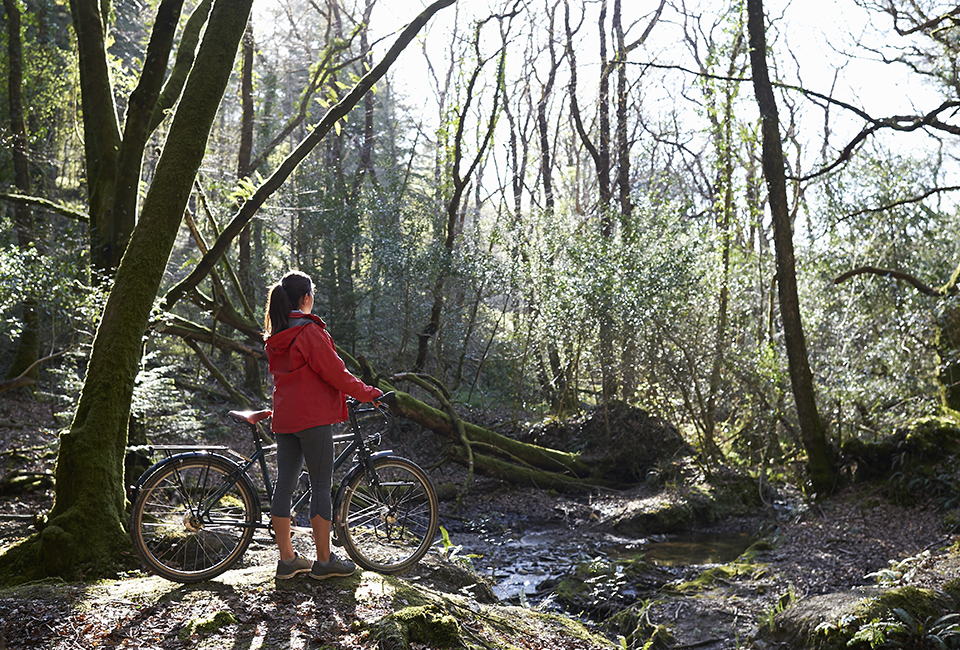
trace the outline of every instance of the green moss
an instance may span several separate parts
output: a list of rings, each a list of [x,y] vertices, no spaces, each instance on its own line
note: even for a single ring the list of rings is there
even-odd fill
[[[406,650],[413,644],[425,644],[432,648],[458,648],[464,646],[459,625],[455,617],[438,605],[408,607],[391,614],[380,621],[374,634],[381,647],[386,647]]]
[[[908,586],[887,591],[877,597],[866,599],[856,611],[857,618],[862,621],[867,621],[883,617],[895,609],[901,609],[920,620],[938,618],[949,605],[942,592]]]
[[[210,616],[203,618],[194,619],[187,623],[181,630],[178,636],[181,641],[186,641],[196,634],[210,634],[217,631],[225,626],[237,623],[237,619],[231,612],[221,610]]]
[[[750,576],[754,579],[760,578],[768,571],[768,567],[764,564],[756,562],[757,555],[772,548],[769,542],[761,542],[754,543],[738,558],[732,562],[707,569],[695,579],[675,586],[670,589],[680,593],[701,591],[708,588],[719,581],[728,581],[741,576]]]
[[[769,540],[765,539],[761,539],[751,545],[745,553],[751,553],[751,557],[753,557],[758,553],[775,550],[775,545]]]

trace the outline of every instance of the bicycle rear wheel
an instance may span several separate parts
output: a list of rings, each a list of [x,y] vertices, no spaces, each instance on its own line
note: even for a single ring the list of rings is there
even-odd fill
[[[338,506],[344,546],[351,558],[364,569],[390,574],[402,572],[412,567],[425,555],[433,541],[439,525],[439,507],[435,491],[426,473],[413,462],[399,457],[389,456],[373,460],[376,477],[371,477],[365,469],[351,479]]]
[[[172,581],[190,583],[210,579],[226,571],[238,561],[249,545],[260,517],[259,501],[249,482],[245,477],[225,489],[228,477],[239,469],[233,462],[220,456],[194,456],[174,459],[148,478],[141,487],[132,509],[130,532],[136,552],[149,570]]]

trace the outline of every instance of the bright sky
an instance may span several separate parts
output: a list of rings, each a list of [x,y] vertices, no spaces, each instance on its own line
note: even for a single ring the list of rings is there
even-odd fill
[[[847,101],[878,117],[926,111],[940,102],[934,89],[908,84],[902,68],[885,64],[853,45],[864,43],[879,49],[889,44],[900,46],[904,40],[879,33],[890,28],[889,19],[874,17],[873,23],[853,0],[765,0],[766,13],[774,22],[775,36],[770,61],[777,66],[780,79]],[[439,75],[446,69],[451,28],[459,18],[461,33],[471,25],[473,18],[491,14],[500,3],[496,0],[460,0],[454,5],[439,11],[397,61],[390,73],[395,89],[407,96],[411,110],[419,110],[426,119],[433,119],[435,112],[423,43]],[[689,55],[681,42],[680,18],[668,5],[660,22],[652,32],[649,50],[631,52],[630,61],[643,62],[655,57],[657,62],[692,66]],[[383,37],[374,58],[379,58],[395,40],[396,34],[429,4],[428,0],[380,0],[374,10],[373,37]],[[591,73],[591,57],[595,66],[597,46],[586,42],[578,53],[583,103],[588,102],[595,91],[595,74]],[[636,38],[648,21],[645,17],[660,3],[656,0],[623,0],[624,26],[641,19],[632,32]],[[847,119],[848,113],[839,108],[831,110],[836,145],[860,129],[860,119]],[[797,103],[805,108],[811,129],[822,130],[823,112],[796,96]],[[694,12],[699,4],[705,16],[719,6],[717,0],[686,0],[687,11]],[[665,109],[677,103],[675,96],[662,91],[660,99]],[[916,136],[908,146],[923,146],[925,136]],[[267,4],[283,0],[256,0],[255,11]],[[656,100],[656,88],[650,88],[644,101]],[[844,62],[834,89],[834,68]],[[543,7],[544,0],[530,0],[528,7]],[[593,2],[590,11],[598,12],[598,2]],[[752,95],[751,86],[740,93]],[[898,134],[898,142],[908,141]]]

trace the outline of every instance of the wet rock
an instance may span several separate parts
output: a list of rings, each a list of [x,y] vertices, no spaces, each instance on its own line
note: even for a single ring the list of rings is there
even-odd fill
[[[641,555],[633,558],[619,559],[597,559],[577,565],[572,572],[558,580],[547,581],[541,584],[541,593],[549,591],[554,594],[558,603],[571,613],[581,613],[597,620],[603,620],[637,602],[653,596],[666,584],[675,578],[671,572],[645,561]]]

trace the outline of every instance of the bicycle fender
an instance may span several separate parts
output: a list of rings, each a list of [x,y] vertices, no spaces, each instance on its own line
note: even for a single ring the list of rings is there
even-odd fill
[[[333,501],[334,507],[334,516],[337,521],[338,526],[339,524],[338,509],[337,504],[341,503],[347,486],[358,473],[364,471],[363,464],[358,464],[353,467],[341,481]],[[392,450],[385,450],[371,454],[370,458],[373,462],[378,459],[395,455]]]
[[[187,459],[198,458],[206,458],[215,456],[231,464],[236,465],[234,461],[222,455],[200,450],[180,453],[166,458],[154,464],[143,473],[135,485],[129,486],[127,490],[127,496],[130,503],[135,501],[143,484],[154,474],[173,463],[180,462]],[[244,474],[240,480],[248,484],[254,494],[258,493],[248,475]]]

